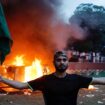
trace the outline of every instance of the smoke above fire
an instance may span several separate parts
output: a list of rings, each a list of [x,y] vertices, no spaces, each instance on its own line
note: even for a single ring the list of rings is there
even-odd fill
[[[51,59],[52,55],[55,50],[64,49],[67,47],[67,41],[72,37],[76,38],[77,39],[84,39],[84,35],[86,34],[87,29],[83,30],[78,24],[73,24],[65,22],[61,17],[63,17],[63,15],[61,15],[61,11],[60,9],[63,4],[64,1],[62,0],[1,0],[3,3],[7,20],[11,35],[14,41],[13,48],[12,46],[12,51],[9,57],[19,54],[24,54],[24,56],[28,56],[27,58],[31,59],[35,57],[33,56],[38,57],[43,59],[48,63]],[[47,60],[46,58],[47,56]]]

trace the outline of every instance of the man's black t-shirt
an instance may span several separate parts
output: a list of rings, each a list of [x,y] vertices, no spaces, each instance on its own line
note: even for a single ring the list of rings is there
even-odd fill
[[[48,105],[76,105],[77,103],[77,95],[80,88],[88,88],[89,85],[92,80],[92,78],[80,76],[81,75],[72,74],[68,74],[63,78],[59,78],[54,75],[55,74],[51,74],[49,75],[43,76],[39,78],[28,82],[29,86],[34,90],[41,90],[43,94],[45,100],[45,104]]]

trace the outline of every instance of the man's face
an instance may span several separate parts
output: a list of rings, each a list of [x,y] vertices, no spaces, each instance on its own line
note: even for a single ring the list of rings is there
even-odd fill
[[[58,57],[54,59],[54,63],[56,70],[56,71],[61,72],[65,72],[68,67],[68,62],[69,64],[68,59],[68,58],[62,55],[58,56]]]

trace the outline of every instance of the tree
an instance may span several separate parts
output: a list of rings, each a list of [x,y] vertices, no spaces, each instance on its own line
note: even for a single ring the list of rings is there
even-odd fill
[[[79,27],[84,31],[85,31],[85,39],[83,40],[79,40],[75,39],[74,44],[73,42],[71,46],[71,43],[68,42],[68,47],[72,46],[76,49],[80,51],[102,51],[100,50],[104,47],[102,46],[105,46],[105,9],[104,7],[91,4],[80,4],[76,9],[74,12],[74,15],[71,17],[69,21],[70,21],[71,25],[75,24]]]

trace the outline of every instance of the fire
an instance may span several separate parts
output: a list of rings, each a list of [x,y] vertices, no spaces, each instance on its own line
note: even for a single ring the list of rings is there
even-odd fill
[[[9,79],[18,81],[25,82],[35,79],[48,73],[49,73],[50,70],[49,70],[48,66],[46,66],[42,65],[42,64],[41,60],[36,58],[32,63],[32,65],[31,63],[28,67],[25,63],[25,60],[23,59],[23,55],[21,56],[17,56],[16,55],[15,60],[12,64],[13,65],[5,66],[7,65],[0,66],[0,72],[1,70],[0,74]],[[8,88],[8,86],[6,86],[3,84],[1,84],[1,88],[2,88],[6,91],[16,91],[12,88]]]
[[[31,80],[32,80],[39,77],[43,75],[43,68],[41,64],[41,61],[37,59],[36,58],[34,62],[33,60],[32,66],[29,66],[25,67],[25,81],[24,79],[25,82]]]
[[[13,65],[19,66],[23,66],[24,65],[23,56],[24,55],[20,56],[16,56],[15,58],[15,62],[13,62]]]
[[[95,90],[96,89],[93,85],[89,85],[88,89],[91,90]]]
[[[40,60],[36,59],[35,60],[32,64],[32,68],[35,69],[36,69],[38,77],[43,75],[42,71],[43,67],[42,68]]]
[[[43,75],[43,72],[44,68],[41,64],[41,61],[39,59],[35,59],[32,63],[32,65],[28,66],[26,66],[23,59],[23,55],[21,56],[16,56],[15,58],[15,62],[13,62],[13,66],[14,64],[18,70],[19,68],[21,71],[21,68],[24,72],[23,79],[19,81],[27,82],[25,81],[27,81],[35,79]]]

